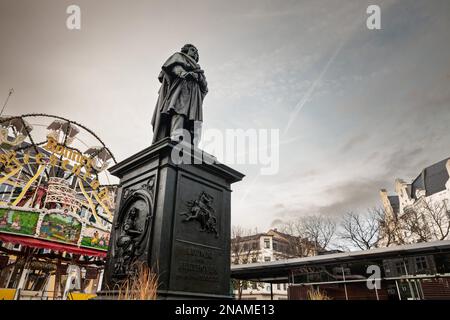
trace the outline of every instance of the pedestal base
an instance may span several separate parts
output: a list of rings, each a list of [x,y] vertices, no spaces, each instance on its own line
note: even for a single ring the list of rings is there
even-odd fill
[[[167,139],[161,141],[125,160],[110,169],[111,174],[121,178],[117,201],[117,206],[111,238],[106,269],[106,284],[110,289],[131,270],[134,262],[141,261],[146,263],[159,273],[159,299],[219,299],[230,298],[230,185],[242,179],[242,174],[220,163],[209,164],[200,162],[203,156],[211,163],[211,156],[197,149],[191,157],[191,162],[200,164],[178,164],[174,162],[174,152],[178,152],[175,143]]]

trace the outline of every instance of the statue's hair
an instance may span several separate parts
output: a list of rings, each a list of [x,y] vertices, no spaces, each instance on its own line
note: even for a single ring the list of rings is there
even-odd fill
[[[183,53],[187,53],[189,49],[189,48],[194,47],[192,48],[198,49],[192,44],[186,44],[181,48],[181,52]]]

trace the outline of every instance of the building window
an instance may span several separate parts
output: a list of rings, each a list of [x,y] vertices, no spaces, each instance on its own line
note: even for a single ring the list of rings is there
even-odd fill
[[[264,257],[264,261],[266,262],[270,262],[271,261],[271,257],[266,257],[268,256]]]
[[[277,283],[277,290],[281,290],[281,284],[279,283]]]
[[[257,250],[258,248],[258,242],[254,241],[252,244],[252,248],[253,250]]]
[[[257,283],[256,282],[252,282],[251,286],[252,288],[252,289],[256,290],[257,288]]]
[[[428,269],[426,258],[427,257],[416,257],[416,267],[417,271],[423,271],[427,269]]]
[[[278,243],[274,241],[273,244],[273,250],[278,250]]]
[[[395,264],[395,268],[398,275],[402,275],[405,274],[405,267],[403,263],[404,262],[396,262]]]
[[[264,239],[264,245],[266,249],[270,249],[270,239]]]

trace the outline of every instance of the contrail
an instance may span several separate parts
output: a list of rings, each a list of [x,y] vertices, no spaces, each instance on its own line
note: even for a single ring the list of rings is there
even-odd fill
[[[240,199],[238,200],[239,204],[243,203],[252,189],[253,187],[256,183],[260,175],[259,173],[255,175],[255,176],[251,181]]]
[[[286,127],[284,131],[283,130],[283,135],[285,135],[296,118],[298,114],[302,109],[311,96],[313,94],[316,87],[321,81],[323,77],[326,73],[328,70],[330,66],[334,61],[337,56],[340,52],[344,44],[344,40],[335,51],[334,53],[328,61],[321,73],[319,75],[314,82],[310,87],[303,97],[297,104],[294,109],[290,117]]]
[[[297,103],[284,131],[283,130],[283,135],[285,135],[289,129],[291,125],[297,116],[313,93],[316,87],[321,81],[323,77],[340,52],[344,45],[345,41],[342,41],[340,45],[338,46],[333,54],[319,75],[300,101]],[[250,192],[252,188],[256,183],[261,173],[257,173],[253,180],[251,181],[249,186],[246,191],[241,198],[240,202],[244,201]]]

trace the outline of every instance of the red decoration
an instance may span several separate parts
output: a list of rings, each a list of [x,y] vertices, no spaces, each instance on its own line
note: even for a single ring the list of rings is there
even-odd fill
[[[82,248],[65,244],[57,243],[33,238],[14,235],[4,234],[0,234],[0,241],[13,243],[31,247],[39,248],[48,249],[59,251],[63,251],[76,254],[82,255],[102,257],[106,257],[106,252],[96,250],[92,249]]]

